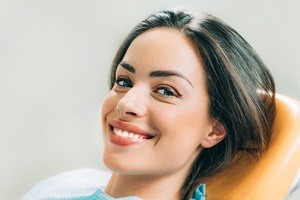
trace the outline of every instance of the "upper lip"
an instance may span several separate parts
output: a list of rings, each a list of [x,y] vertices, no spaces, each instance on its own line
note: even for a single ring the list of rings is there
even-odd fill
[[[136,134],[144,135],[152,138],[154,137],[154,135],[133,124],[131,123],[126,122],[118,120],[113,120],[108,123],[109,125],[120,129],[126,131]]]

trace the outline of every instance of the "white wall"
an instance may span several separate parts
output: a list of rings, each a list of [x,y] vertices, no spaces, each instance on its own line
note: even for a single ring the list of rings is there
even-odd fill
[[[151,13],[166,7],[181,5],[213,14],[221,18],[231,25],[247,39],[259,53],[270,68],[276,80],[278,91],[300,100],[300,88],[299,73],[300,61],[299,57],[300,13],[300,3],[296,0],[258,0],[248,1],[232,0],[164,1],[128,0],[123,1],[69,0],[0,0],[0,156],[1,160],[0,171],[0,199],[18,199],[39,180],[63,171],[84,167],[104,168],[101,160],[102,148],[102,141],[99,113],[102,101],[107,91],[108,74],[110,63],[118,46],[129,30],[137,23]]]

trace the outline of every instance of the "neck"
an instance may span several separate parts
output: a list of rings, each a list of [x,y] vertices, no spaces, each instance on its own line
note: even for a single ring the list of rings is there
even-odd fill
[[[152,175],[142,175],[144,176],[136,175],[127,175],[123,174],[113,173],[113,174],[105,190],[105,192],[112,196],[117,198],[120,197],[133,196],[137,196],[145,200],[153,199],[160,200],[168,200],[166,199],[179,200],[180,198],[180,191],[186,177],[187,177],[187,173],[180,173],[165,175],[159,177],[155,177]]]

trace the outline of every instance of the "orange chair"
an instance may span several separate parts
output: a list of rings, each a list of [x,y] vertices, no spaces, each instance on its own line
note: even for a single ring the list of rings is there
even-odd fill
[[[282,200],[286,198],[293,185],[296,183],[295,177],[299,176],[300,162],[300,103],[297,101],[284,95],[276,94],[277,108],[277,114],[275,119],[274,130],[268,150],[258,162],[254,163],[249,163],[249,160],[245,157],[240,160],[231,168],[227,171],[217,176],[211,178],[205,182],[207,187],[207,200]]]

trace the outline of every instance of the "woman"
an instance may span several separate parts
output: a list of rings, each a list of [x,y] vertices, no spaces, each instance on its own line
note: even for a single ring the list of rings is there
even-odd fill
[[[150,198],[150,193],[144,190],[149,190],[161,197],[165,193],[172,195],[160,199],[187,199],[191,198],[196,187],[201,183],[201,179],[215,174],[225,169],[233,162],[234,155],[240,150],[246,151],[258,157],[267,148],[270,138],[274,115],[274,96],[275,92],[273,80],[268,70],[248,43],[231,28],[216,18],[208,15],[196,15],[182,11],[170,10],[156,13],[152,15],[135,27],[121,46],[113,62],[111,77],[111,90],[103,105],[102,115],[105,143],[104,161],[108,167],[115,171],[106,189],[107,193],[117,196],[125,189],[124,194],[137,194],[144,198],[143,193],[149,194],[149,199],[159,199],[158,197]],[[136,134],[128,135],[120,130],[137,133],[138,139],[130,139]],[[133,189],[131,193],[127,188]]]
[[[99,190],[85,198],[105,199],[127,197],[134,199],[204,199],[203,179],[212,176],[226,169],[236,161],[237,152],[242,151],[252,155],[251,159],[257,159],[266,149],[270,140],[275,110],[275,88],[272,76],[264,64],[252,48],[237,32],[220,20],[210,15],[197,15],[189,12],[178,10],[166,10],[155,13],[137,25],[129,34],[117,52],[112,65],[110,91],[103,104],[102,111],[102,122],[105,147],[104,152],[104,161],[107,167],[111,169],[113,173],[104,191]]]

